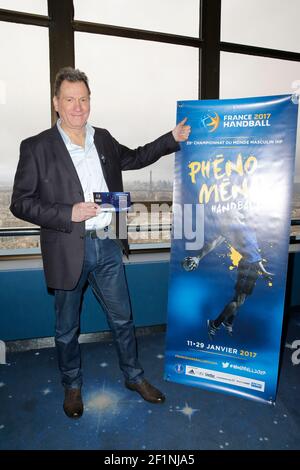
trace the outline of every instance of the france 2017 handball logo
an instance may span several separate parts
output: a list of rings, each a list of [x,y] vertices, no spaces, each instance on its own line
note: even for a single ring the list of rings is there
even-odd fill
[[[218,114],[214,111],[208,111],[206,114],[201,117],[201,124],[209,133],[216,131],[220,123],[220,118]]]

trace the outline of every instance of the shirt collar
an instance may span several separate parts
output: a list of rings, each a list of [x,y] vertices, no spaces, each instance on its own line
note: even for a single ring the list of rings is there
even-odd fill
[[[95,129],[87,122],[85,127],[86,131],[86,135],[85,148],[87,148],[94,143],[94,139]],[[67,134],[63,129],[61,125],[61,119],[59,118],[56,123],[58,129],[61,135],[66,146],[69,147],[74,145],[71,140],[69,136]]]

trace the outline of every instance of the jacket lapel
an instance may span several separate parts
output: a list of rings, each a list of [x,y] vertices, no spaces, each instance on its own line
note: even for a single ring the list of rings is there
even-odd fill
[[[109,164],[107,155],[105,155],[103,143],[103,140],[99,132],[95,128],[94,140],[95,146],[98,153],[99,158],[104,177],[108,187],[109,190],[111,186],[110,181],[110,176],[108,170],[108,164]]]
[[[58,157],[65,167],[68,174],[71,178],[79,187],[83,194],[83,190],[77,172],[70,155],[58,130],[56,125],[51,128],[51,141],[53,138],[54,149],[55,153]]]

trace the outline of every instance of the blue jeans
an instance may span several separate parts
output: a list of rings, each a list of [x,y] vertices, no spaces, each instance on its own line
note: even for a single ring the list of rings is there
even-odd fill
[[[112,331],[118,354],[120,367],[127,381],[132,382],[140,382],[143,377],[143,371],[138,361],[135,335],[128,291],[122,260],[121,250],[115,241],[109,238],[102,239],[98,238],[92,239],[88,235],[85,239],[85,254],[82,272],[76,288],[70,291],[62,290],[55,290],[55,308],[56,316],[55,341],[58,354],[58,361],[64,387],[69,388],[77,388],[82,386],[82,378],[80,348],[78,340],[80,325],[80,312],[83,290],[87,281],[91,287],[96,297],[100,302],[106,314],[108,323]]]

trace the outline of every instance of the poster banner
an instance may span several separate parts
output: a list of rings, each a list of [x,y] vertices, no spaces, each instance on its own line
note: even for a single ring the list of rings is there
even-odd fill
[[[276,393],[287,269],[291,205],[295,152],[298,103],[291,95],[239,99],[178,102],[177,118],[178,122],[186,117],[191,129],[189,140],[181,145],[181,150],[176,154],[173,211],[174,215],[171,253],[165,374],[165,380],[229,393],[269,403],[275,402]]]

